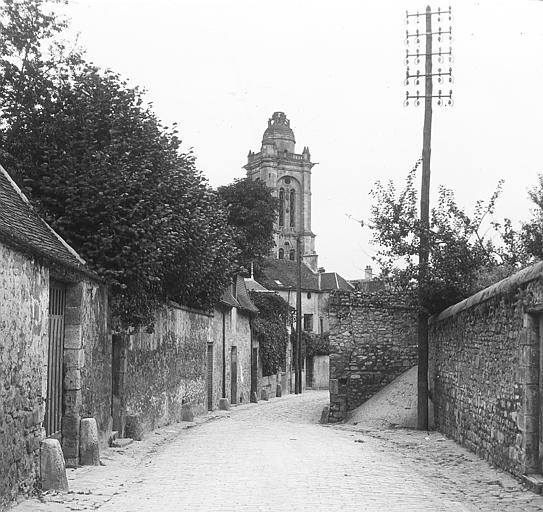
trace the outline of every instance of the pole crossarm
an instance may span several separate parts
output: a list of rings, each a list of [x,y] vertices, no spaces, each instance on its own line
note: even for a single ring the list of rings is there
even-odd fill
[[[406,16],[407,18],[412,17],[416,17],[430,15],[436,15],[440,16],[441,15],[452,14],[452,11],[450,6],[449,9],[445,11],[441,11],[439,7],[437,11],[432,11],[420,13],[418,10],[416,13],[410,13],[406,10]]]

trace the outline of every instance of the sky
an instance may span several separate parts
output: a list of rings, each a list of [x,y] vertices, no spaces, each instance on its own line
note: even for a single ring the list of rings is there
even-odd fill
[[[370,192],[377,180],[401,183],[422,152],[423,107],[405,106],[405,29],[416,29],[415,21],[405,24],[405,11],[423,13],[426,3],[407,0],[390,0],[386,2],[299,0],[71,0],[65,11],[71,22],[70,30],[95,64],[119,72],[132,84],[144,87],[156,113],[166,125],[177,121],[185,149],[193,148],[198,165],[214,188],[244,176],[248,150],[259,151],[264,130],[273,111],[285,112],[294,131],[299,154],[308,145],[315,165],[312,176],[312,229],[315,234],[319,265],[350,279],[362,277],[374,254],[369,227],[363,227],[355,220],[368,220],[371,204]],[[535,185],[543,166],[543,2],[535,0],[452,1],[452,21],[441,19],[444,31],[452,24],[453,77],[453,88],[453,107],[433,107],[431,201],[435,201],[439,184],[454,190],[458,203],[470,212],[478,199],[489,199],[500,179],[506,180],[494,218],[510,217],[515,224],[531,216],[527,190]],[[431,4],[434,10],[448,8],[449,2]],[[444,51],[449,47],[448,39],[442,43]]]

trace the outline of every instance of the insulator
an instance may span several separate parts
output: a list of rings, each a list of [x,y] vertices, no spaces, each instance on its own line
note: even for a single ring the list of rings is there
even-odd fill
[[[440,55],[438,57],[438,61],[439,63],[443,63],[444,61],[443,57]]]
[[[449,77],[449,80],[448,80],[450,84],[454,83],[454,78],[451,74]]]
[[[419,106],[420,105],[420,101],[417,99],[415,103],[416,106]]]
[[[442,104],[442,100],[440,99],[439,98],[437,102],[438,106],[441,106]]]
[[[420,64],[420,59],[417,57],[415,60],[416,65],[417,64]]]
[[[404,82],[405,87],[406,86],[409,86],[409,81],[407,78]]]
[[[420,83],[421,82],[417,79],[416,81],[415,79],[415,85],[419,85]]]
[[[407,107],[409,106],[409,101],[407,100],[404,101],[404,106]]]

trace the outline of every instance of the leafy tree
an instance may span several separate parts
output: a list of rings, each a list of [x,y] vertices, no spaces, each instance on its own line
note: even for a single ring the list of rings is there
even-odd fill
[[[539,174],[538,179],[538,184],[529,191],[529,198],[535,206],[532,212],[532,217],[529,222],[523,223],[520,235],[522,248],[525,250],[528,257],[539,259],[543,259],[543,174]]]
[[[481,275],[505,263],[514,265],[513,258],[504,247],[498,248],[493,240],[483,230],[496,225],[489,220],[501,190],[501,183],[488,201],[478,201],[471,217],[458,205],[452,191],[440,186],[436,207],[432,208],[430,224],[430,254],[428,280],[423,291],[423,309],[430,313],[435,313],[475,292],[481,280]],[[418,195],[414,185],[417,164],[408,175],[405,188],[397,194],[395,186],[391,181],[386,187],[379,182],[371,193],[375,202],[371,209],[371,223],[373,241],[378,247],[376,259],[380,265],[384,276],[391,278],[398,285],[408,291],[412,302],[417,303],[414,285],[417,281],[419,240],[421,225],[418,215]]]
[[[0,35],[0,47],[5,52],[1,66],[10,72],[2,77],[8,85],[0,91],[0,101],[5,114],[0,131],[4,160],[49,222],[111,286],[113,312],[125,327],[149,323],[157,306],[170,299],[195,307],[208,308],[219,298],[233,271],[237,253],[225,210],[217,206],[221,202],[195,167],[194,155],[181,151],[176,129],[163,126],[145,102],[141,90],[129,87],[118,75],[110,71],[103,72],[78,57],[64,55],[62,46],[55,46],[61,52],[53,59],[63,64],[51,69],[41,50],[43,39],[58,33],[63,27],[54,16],[44,15],[42,0],[21,0],[21,2],[8,1],[0,10],[0,18],[9,29],[9,36]],[[32,80],[21,77],[31,67]]]
[[[228,223],[233,228],[235,242],[240,252],[239,262],[243,269],[248,269],[253,262],[262,266],[263,258],[268,256],[274,245],[273,235],[274,229],[273,225],[277,214],[277,199],[272,195],[271,190],[262,181],[245,178],[236,180],[231,184],[219,187],[218,193],[228,207]]]

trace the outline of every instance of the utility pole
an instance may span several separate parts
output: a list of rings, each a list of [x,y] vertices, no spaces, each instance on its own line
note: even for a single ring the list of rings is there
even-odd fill
[[[301,348],[302,338],[302,323],[301,318],[302,314],[301,287],[302,280],[301,279],[302,260],[301,247],[301,236],[298,232],[296,239],[297,267],[296,305],[296,336],[295,359],[295,393],[299,395],[302,391],[302,352]]]
[[[406,32],[406,40],[408,47],[406,57],[407,71],[406,86],[410,86],[410,80],[414,80],[414,85],[418,85],[423,77],[425,84],[424,95],[417,90],[415,95],[407,91],[405,105],[409,105],[410,100],[414,100],[415,105],[419,105],[422,98],[425,104],[423,133],[422,170],[421,197],[420,202],[420,219],[418,285],[418,372],[417,395],[417,428],[421,430],[428,430],[428,310],[425,303],[428,284],[428,270],[430,251],[430,221],[429,214],[431,137],[432,117],[432,106],[433,98],[437,98],[438,105],[446,104],[452,105],[452,90],[444,94],[440,89],[437,95],[433,95],[433,76],[438,77],[438,82],[442,83],[446,76],[452,84],[452,67],[447,72],[439,68],[437,73],[433,73],[433,59],[436,55],[440,64],[447,55],[450,64],[452,60],[452,46],[445,53],[440,46],[438,52],[433,52],[433,37],[437,35],[438,43],[442,43],[442,38],[448,33],[449,42],[452,43],[452,27],[447,31],[443,31],[440,26],[437,32],[432,32],[432,16],[437,16],[438,24],[445,15],[451,22],[451,7],[446,11],[437,10],[434,13],[428,5],[425,14],[406,12],[406,21],[408,25],[411,18],[415,18],[418,25],[420,16],[425,16],[425,32],[421,32],[418,27],[414,33]],[[412,75],[409,67],[410,59],[415,59],[415,65],[419,64],[423,57],[425,62],[423,74],[418,70]],[[410,54],[409,45],[414,38],[417,45],[416,52]],[[422,54],[418,47],[423,36],[425,40],[425,50]]]

